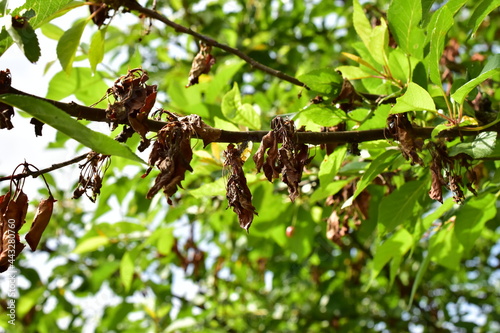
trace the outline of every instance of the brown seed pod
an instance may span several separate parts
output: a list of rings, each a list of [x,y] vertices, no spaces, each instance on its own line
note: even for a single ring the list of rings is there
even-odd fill
[[[32,251],[35,251],[43,233],[47,226],[50,220],[53,210],[53,205],[56,200],[50,195],[48,199],[42,199],[39,204],[32,224],[30,229],[25,238],[30,247]]]

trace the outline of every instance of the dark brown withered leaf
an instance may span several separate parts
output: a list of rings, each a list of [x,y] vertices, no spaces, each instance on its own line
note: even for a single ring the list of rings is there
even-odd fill
[[[108,118],[113,124],[114,129],[118,124],[129,123],[134,130],[140,135],[142,140],[139,151],[143,151],[149,146],[150,140],[145,137],[149,130],[147,123],[148,116],[156,100],[157,92],[157,85],[147,85],[146,82],[149,78],[146,71],[140,68],[136,68],[128,71],[126,75],[122,76],[115,81],[112,87],[107,90],[107,96],[113,96],[115,102],[109,103],[106,112]]]
[[[111,156],[107,155],[103,155],[93,151],[88,154],[86,162],[79,166],[81,170],[80,173],[78,186],[73,193],[73,199],[78,199],[84,194],[93,202],[95,202],[102,186],[102,179],[109,165]]]
[[[203,125],[200,117],[196,115],[192,115],[184,117],[178,116],[168,111],[169,117],[169,121],[158,133],[157,139],[154,143],[148,162],[152,166],[156,166],[160,171],[153,185],[147,193],[147,198],[150,199],[161,190],[165,193],[168,203],[172,204],[171,197],[176,193],[178,188],[182,188],[181,181],[184,179],[186,171],[193,171],[190,165],[193,155],[190,143],[191,136],[195,134]],[[145,176],[151,171],[150,167],[144,176]]]
[[[110,8],[103,2],[105,1],[96,0],[92,0],[90,1],[96,4],[93,4],[89,5],[89,10],[91,15],[93,15],[92,18],[93,22],[100,28],[104,23],[106,19],[110,18],[109,14]]]
[[[211,54],[212,47],[207,45],[203,43],[200,43],[200,49],[198,53],[193,60],[191,69],[189,74],[188,83],[186,86],[186,88],[199,83],[199,77],[203,74],[208,74],[211,68],[215,63],[215,58]]]
[[[24,223],[28,207],[28,197],[21,191],[15,195],[11,195],[10,193],[0,197],[0,226],[1,230],[0,245],[0,273],[6,271],[10,265],[26,246],[20,242],[19,236],[18,232]]]
[[[258,215],[252,203],[252,195],[248,187],[245,175],[242,168],[244,162],[242,158],[242,152],[232,144],[229,144],[227,148],[223,153],[225,159],[224,164],[224,168],[229,168],[231,172],[226,187],[226,195],[229,205],[238,216],[240,226],[248,232],[253,221],[254,215]]]
[[[14,110],[12,106],[0,102],[0,129],[4,129],[4,128],[9,130],[13,128],[13,123],[12,125],[11,119],[14,114]],[[10,70],[6,69],[5,71],[0,71],[0,94],[4,94],[8,92],[11,86],[11,77]]]
[[[35,118],[31,118],[30,123],[30,124],[34,125],[35,132],[35,136],[42,136],[42,131],[44,123]]]
[[[412,125],[407,116],[406,113],[400,113],[396,114],[392,114],[388,117],[387,122],[388,126],[388,130],[394,140],[399,141],[401,147],[401,151],[405,159],[410,161],[412,165],[417,164],[423,166],[424,164],[423,160],[420,157],[417,152],[421,150],[423,143],[422,139],[416,136]]]
[[[50,195],[48,199],[42,199],[40,202],[30,229],[26,235],[25,239],[29,245],[32,251],[35,251],[38,245],[42,235],[46,228],[49,222],[52,215],[54,202],[57,201]]]

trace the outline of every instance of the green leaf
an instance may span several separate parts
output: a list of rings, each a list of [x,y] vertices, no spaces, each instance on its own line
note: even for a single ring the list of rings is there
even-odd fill
[[[236,124],[246,126],[252,129],[260,129],[261,125],[260,116],[253,107],[252,105],[248,104],[242,104],[241,99],[239,88],[237,83],[235,81],[233,88],[228,92],[224,96],[222,102],[222,112],[227,119]]]
[[[373,261],[373,265],[369,286],[382,270],[385,265],[393,258],[400,262],[405,253],[409,250],[413,243],[413,238],[411,234],[405,229],[400,229],[388,238],[381,246],[377,247]],[[395,270],[392,267],[391,270]]]
[[[436,111],[436,107],[434,102],[432,98],[428,92],[423,88],[414,82],[410,82],[406,91],[403,96],[397,98],[396,103],[391,110],[391,113],[399,113],[411,111]]]
[[[464,248],[458,240],[455,234],[448,224],[444,224],[439,232],[438,232],[431,238],[429,246],[431,254],[431,260],[451,270],[458,270],[460,267],[460,260],[464,251]]]
[[[42,24],[41,30],[44,35],[49,38],[58,41],[64,33],[64,30],[57,26],[51,23],[47,23],[43,25]]]
[[[428,252],[423,261],[420,265],[419,269],[415,277],[415,279],[412,286],[410,297],[407,308],[410,309],[414,299],[416,292],[417,291],[419,286],[423,279],[424,275],[427,270],[432,255],[431,252]]]
[[[353,3],[353,24],[356,32],[367,48],[369,48],[370,41],[370,37],[372,32],[372,27],[365,14],[362,7],[359,2],[359,0],[355,0]]]
[[[302,111],[298,114],[298,119],[300,119],[300,124],[307,126],[308,123],[311,122],[317,125],[328,127],[337,125],[341,122],[348,119],[346,112],[331,105],[319,104],[313,104]]]
[[[497,209],[496,208],[496,197],[492,194],[488,193],[477,197],[473,197],[457,212],[454,231],[457,238],[463,246],[466,252],[470,251],[483,230],[486,222],[487,222],[496,216]]]
[[[37,0],[27,0],[25,4],[14,11],[15,13],[19,13],[23,9],[31,9],[37,14],[30,20],[30,24],[34,30],[35,30],[44,24],[48,20],[54,16],[54,14],[69,4],[73,0],[47,0],[43,1]],[[7,34],[6,37],[8,38],[0,38],[0,56],[9,48],[13,41]]]
[[[95,73],[97,65],[103,60],[105,51],[104,47],[104,43],[105,39],[106,29],[98,29],[92,37],[88,53],[89,61],[92,71]]]
[[[130,160],[146,164],[146,163],[131,151],[129,147],[124,144],[120,143],[101,133],[91,130],[74,119],[63,111],[51,104],[47,102],[34,97],[12,94],[1,95],[0,98],[3,102],[18,108],[28,113],[34,117],[97,152],[106,155],[111,155],[123,157]]]
[[[61,100],[72,95],[86,105],[91,105],[98,101],[101,97],[105,95],[108,88],[104,81],[103,73],[97,71],[93,76],[90,68],[78,67],[74,67],[69,76],[63,71],[59,72],[50,80],[47,94],[47,98],[55,100]]]
[[[35,63],[40,59],[41,52],[37,36],[34,30],[27,19],[25,20],[17,20],[9,15],[5,16],[6,22],[5,27],[10,36],[18,46],[23,52],[26,57],[30,62]]]
[[[428,57],[428,64],[429,76],[432,82],[440,87],[441,87],[441,76],[439,68],[439,62],[442,56],[445,44],[446,36],[449,30],[453,25],[453,14],[447,6],[444,6],[435,12],[427,29],[427,32],[430,39],[430,49]]]
[[[58,58],[63,69],[68,75],[71,73],[73,63],[78,48],[80,44],[80,40],[86,25],[89,21],[86,19],[80,19],[69,29],[61,36],[57,45],[56,50]]]
[[[347,147],[345,146],[337,147],[333,153],[325,156],[321,164],[319,169],[318,176],[320,183],[325,185],[333,181],[343,163],[345,156],[347,152]]]
[[[208,88],[206,92],[205,102],[209,104],[217,103],[217,99],[223,90],[227,87],[229,82],[245,63],[244,61],[228,61],[223,64],[217,67],[217,70],[213,80],[208,83]]]
[[[404,223],[407,219],[414,215],[421,207],[419,202],[427,194],[428,188],[428,181],[411,181],[404,184],[389,195],[383,198],[379,206],[378,221],[379,228],[382,234],[393,230],[399,225]]]
[[[338,96],[341,90],[343,82],[342,76],[333,68],[324,68],[311,71],[298,77],[298,79],[306,84],[313,91],[323,95],[327,95],[332,98],[334,98]]]
[[[148,239],[147,242],[156,246],[160,254],[165,256],[170,253],[175,240],[173,233],[173,228],[161,228],[154,231]]]
[[[120,264],[120,277],[123,284],[126,292],[129,292],[132,283],[134,272],[134,262],[130,254],[130,252],[125,252],[125,253],[122,258]]]
[[[497,132],[490,131],[488,132],[481,132],[474,138],[469,142],[461,142],[450,148],[449,153],[450,156],[454,156],[461,153],[465,153],[475,159],[479,159],[487,157],[493,153],[495,149],[496,144]]]
[[[79,254],[94,251],[101,247],[101,246],[105,246],[109,244],[109,238],[106,236],[95,236],[93,237],[87,238],[80,242],[78,244],[72,253]]]
[[[399,157],[399,152],[395,150],[388,150],[376,157],[370,164],[368,168],[358,183],[355,191],[353,195],[347,200],[343,203],[342,209],[352,205],[353,201],[371,182],[395,160],[398,155]]]
[[[500,6],[500,0],[483,0],[475,9],[470,18],[468,25],[471,30],[469,33],[469,38],[476,33],[477,30],[488,14],[496,8]]]
[[[423,59],[423,53],[425,38],[423,29],[419,27],[419,25],[422,19],[422,7],[421,0],[393,0],[390,5],[387,13],[388,17],[389,26],[398,45],[404,52],[418,59]]]
[[[457,103],[461,105],[464,101],[468,94],[477,86],[487,79],[491,78],[494,74],[500,73],[500,54],[497,54],[490,57],[479,75],[473,79],[472,79],[456,90],[451,96]]]
[[[444,201],[442,205],[440,205],[431,213],[427,215],[423,218],[418,220],[416,224],[413,236],[416,242],[420,241],[423,234],[428,231],[432,224],[444,214],[448,212],[452,209],[455,204],[452,197],[450,197]]]

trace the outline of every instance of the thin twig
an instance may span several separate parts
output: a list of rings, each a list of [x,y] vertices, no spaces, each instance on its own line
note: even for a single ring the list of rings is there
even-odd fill
[[[218,48],[235,55],[251,65],[252,67],[301,87],[308,89],[307,85],[295,78],[277,70],[271,68],[260,63],[239,50],[231,47],[225,44],[223,44],[207,36],[201,34],[181,25],[169,20],[166,17],[155,11],[141,6],[140,4],[133,0],[125,0],[120,3],[131,10],[135,10],[149,17],[162,22],[176,31],[181,33],[188,34],[202,41],[207,45]]]
[[[35,172],[26,172],[9,176],[0,177],[0,181],[25,179],[23,178],[31,177],[35,178],[46,173],[65,167],[69,165],[74,164],[79,162],[87,157],[88,153],[75,157],[70,160],[63,162],[54,164],[50,167],[43,169],[41,169]]]

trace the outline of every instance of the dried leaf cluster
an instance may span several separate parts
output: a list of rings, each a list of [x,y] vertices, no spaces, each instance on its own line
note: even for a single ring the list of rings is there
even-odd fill
[[[413,127],[406,114],[407,113],[401,113],[397,114],[390,114],[387,120],[388,130],[394,140],[399,141],[401,148],[402,153],[406,160],[410,160],[412,165],[417,164],[423,166],[424,164],[423,160],[420,157],[417,152],[421,150],[423,145],[423,141],[415,135]]]
[[[102,186],[102,182],[104,174],[109,166],[110,159],[110,155],[104,155],[91,151],[87,156],[87,161],[83,164],[79,166],[81,170],[79,178],[78,185],[73,194],[73,199],[78,199],[84,194],[93,202],[95,202]]]
[[[207,74],[215,63],[215,58],[211,55],[212,47],[203,43],[200,43],[200,49],[198,53],[193,60],[191,69],[189,73],[188,82],[186,88],[199,83],[199,77],[203,74]]]
[[[365,190],[360,193],[354,200],[352,205],[344,209],[341,209],[343,203],[353,195],[356,187],[354,182],[351,182],[340,191],[334,195],[328,197],[324,203],[328,206],[332,206],[332,213],[327,219],[327,230],[326,235],[328,239],[340,246],[342,245],[341,239],[360,225],[362,221],[368,219],[368,214],[370,198],[370,194]]]
[[[452,191],[454,201],[461,204],[465,198],[463,190],[465,188],[469,189],[474,195],[478,195],[472,185],[477,184],[479,180],[477,174],[472,166],[471,162],[472,158],[465,154],[459,154],[455,156],[449,156],[445,143],[440,142],[436,143],[431,142],[428,147],[432,157],[430,167],[432,179],[431,186],[429,193],[430,198],[443,203],[443,194],[442,189],[444,187]],[[462,168],[465,168],[465,179],[463,176]]]
[[[108,104],[106,111],[108,119],[113,123],[114,129],[119,124],[127,123],[141,136],[142,140],[138,149],[141,151],[145,150],[150,144],[150,140],[145,137],[149,130],[147,123],[148,116],[156,100],[157,90],[157,85],[147,85],[146,82],[149,78],[146,72],[140,68],[136,68],[128,71],[126,75],[122,76],[115,81],[112,87],[107,90],[107,96],[113,95],[115,102]]]
[[[150,199],[161,190],[165,193],[169,204],[172,204],[171,198],[176,192],[178,187],[182,188],[181,181],[184,179],[186,171],[194,171],[190,165],[193,155],[190,143],[190,140],[193,135],[202,135],[206,126],[198,115],[193,115],[182,117],[170,112],[166,111],[168,115],[168,122],[159,132],[149,157],[148,163],[152,166],[156,166],[160,171],[160,173],[155,180],[155,182],[147,194],[147,198]],[[153,168],[151,166],[143,177],[147,176]]]
[[[13,123],[12,125],[11,119],[14,114],[14,110],[12,106],[5,104],[0,102],[0,129],[7,129],[9,130],[13,128]],[[10,70],[6,69],[5,71],[0,71],[0,94],[4,94],[8,92],[11,85],[11,77]]]
[[[24,224],[27,214],[29,201],[27,196],[23,191],[24,181],[11,180],[9,191],[0,197],[0,229],[1,233],[0,242],[0,273],[6,271],[15,261],[15,260],[26,246],[20,242],[19,231]],[[26,241],[32,250],[35,251],[40,241],[41,237],[49,222],[51,217],[55,200],[49,190],[49,197],[40,201],[31,227],[25,237]],[[30,164],[22,164],[25,173],[31,172],[29,168]]]
[[[309,154],[307,145],[297,143],[294,124],[293,120],[277,117],[272,120],[271,126],[272,130],[262,138],[261,145],[253,158],[256,164],[258,173],[262,168],[267,179],[271,182],[282,173],[282,181],[288,186],[289,198],[293,201],[299,196],[299,184],[301,180],[303,169],[311,160]],[[282,144],[281,148],[278,148],[278,143]],[[265,155],[267,150],[267,158]]]
[[[254,215],[258,215],[252,203],[252,195],[248,187],[245,175],[242,168],[244,163],[242,156],[242,149],[236,148],[233,144],[229,144],[223,154],[225,159],[224,163],[224,167],[229,168],[231,172],[226,185],[226,195],[229,205],[238,216],[240,226],[248,232],[253,220]]]

